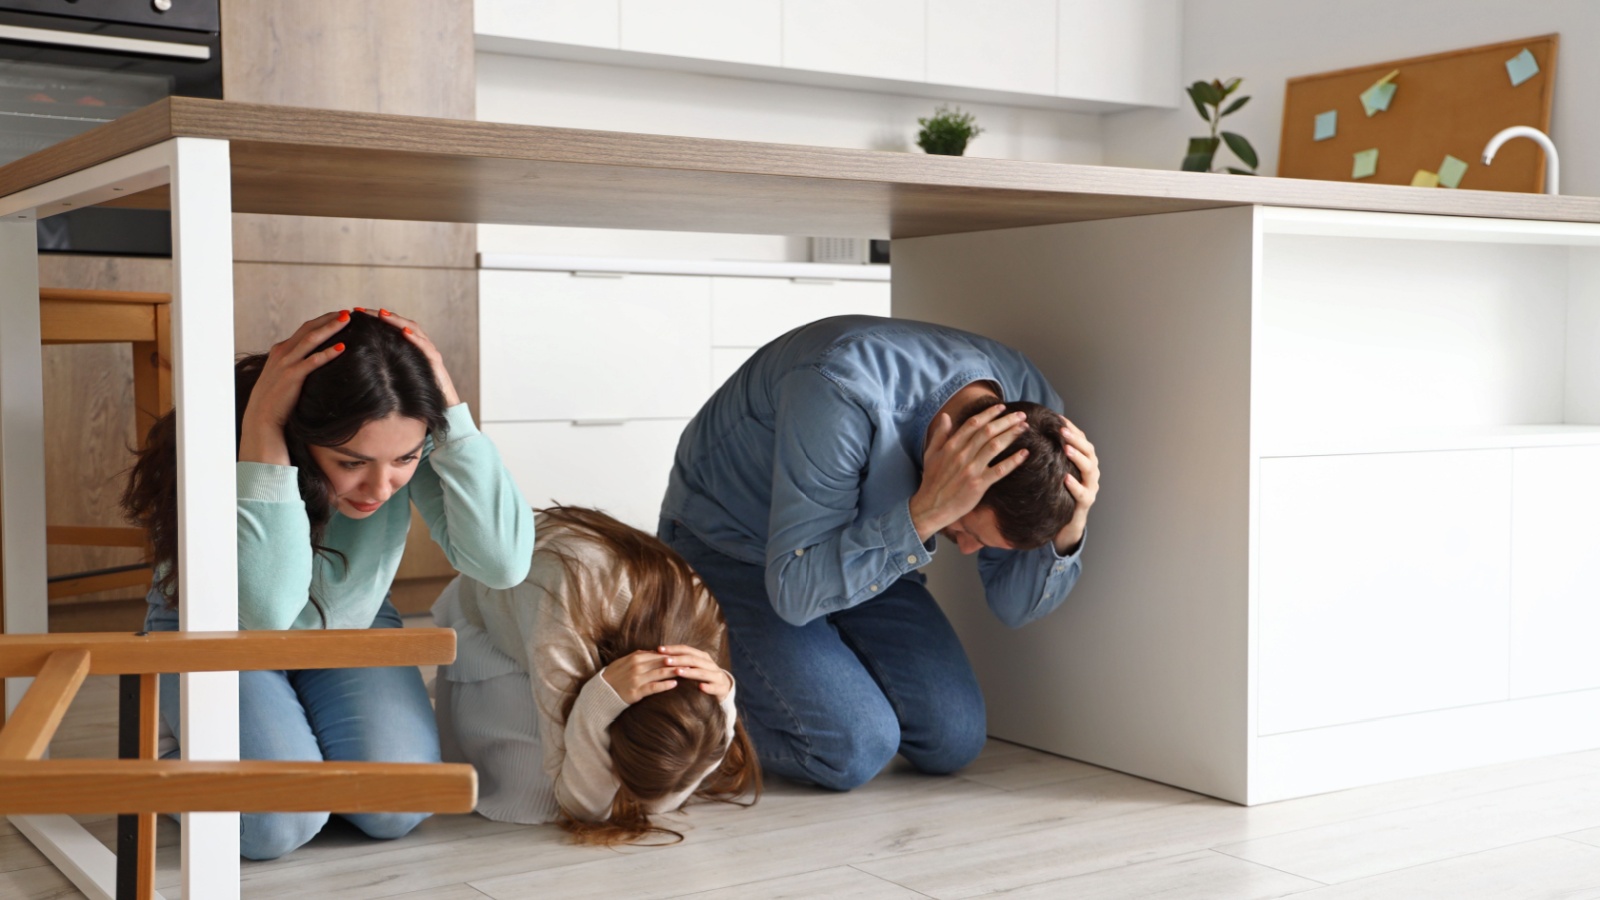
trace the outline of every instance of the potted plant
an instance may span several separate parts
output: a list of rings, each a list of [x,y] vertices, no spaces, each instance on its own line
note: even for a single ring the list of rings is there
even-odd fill
[[[1221,119],[1241,109],[1249,100],[1249,96],[1239,96],[1224,108],[1223,104],[1241,85],[1243,79],[1235,77],[1225,83],[1218,79],[1210,82],[1197,81],[1186,90],[1199,115],[1210,125],[1210,136],[1190,138],[1182,166],[1183,171],[1211,172],[1216,153],[1223,141],[1248,169],[1227,166],[1226,171],[1234,174],[1253,175],[1259,163],[1257,155],[1250,143],[1242,136],[1232,132],[1219,132]]]
[[[931,117],[919,118],[918,123],[922,126],[916,143],[928,154],[961,156],[969,141],[981,134],[984,130],[975,124],[975,118],[972,114],[960,112],[959,106],[953,110],[941,105]]]

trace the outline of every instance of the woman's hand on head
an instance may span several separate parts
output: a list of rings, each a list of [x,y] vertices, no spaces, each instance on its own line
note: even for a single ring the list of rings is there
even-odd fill
[[[252,390],[241,420],[239,460],[287,466],[291,464],[282,430],[298,402],[306,376],[343,352],[344,343],[337,343],[320,351],[312,352],[343,328],[349,320],[349,311],[336,311],[319,316],[304,323],[288,338],[275,344],[270,350],[260,375]]]
[[[704,651],[687,645],[666,645],[658,648],[666,658],[664,663],[675,676],[698,682],[701,690],[719,700],[724,700],[732,689],[732,677],[721,668],[713,657]]]
[[[429,361],[436,380],[444,397],[446,407],[455,406],[461,402],[440,353],[435,345],[422,329],[418,323],[386,309],[373,310],[361,309],[360,311],[373,315],[401,330],[413,344],[423,351]]]
[[[640,650],[629,654],[614,661],[602,670],[601,675],[626,704],[631,705],[650,695],[670,690],[677,685],[676,672],[665,663],[667,658],[664,654]]]

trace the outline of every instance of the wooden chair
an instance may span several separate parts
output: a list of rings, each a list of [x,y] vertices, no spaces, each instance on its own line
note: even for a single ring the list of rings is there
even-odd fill
[[[476,804],[476,773],[470,765],[324,762],[208,762],[157,759],[159,673],[369,667],[449,663],[455,656],[455,631],[433,628],[306,631],[39,634],[0,636],[0,677],[34,677],[34,681],[0,732],[0,815],[77,814],[119,814],[116,900],[150,900],[154,891],[156,814],[187,812],[470,812]],[[122,685],[118,760],[51,760],[41,758],[86,675],[121,675]]]
[[[132,347],[137,442],[141,445],[154,421],[172,408],[170,294],[162,293],[92,290],[44,289],[39,294],[42,344],[131,343]],[[148,562],[50,577],[47,589],[49,600],[126,587],[149,586],[152,575]],[[147,547],[144,533],[139,528],[83,526],[48,526],[45,533],[48,546]]]

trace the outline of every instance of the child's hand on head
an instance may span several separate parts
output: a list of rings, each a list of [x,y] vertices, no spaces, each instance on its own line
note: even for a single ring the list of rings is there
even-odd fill
[[[601,675],[626,704],[633,704],[647,696],[673,689],[677,684],[675,671],[667,664],[665,655],[640,649],[614,661],[602,670]]]
[[[732,688],[732,677],[719,666],[713,657],[704,651],[687,645],[666,645],[658,648],[665,656],[665,665],[674,676],[700,682],[699,688],[719,700],[726,698]]]

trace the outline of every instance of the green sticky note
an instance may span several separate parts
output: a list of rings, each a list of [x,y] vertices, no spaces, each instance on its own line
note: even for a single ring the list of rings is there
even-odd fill
[[[1528,49],[1523,49],[1518,55],[1506,61],[1505,65],[1512,85],[1518,86],[1527,81],[1539,73],[1540,69],[1534,57]]]
[[[1361,179],[1369,177],[1376,173],[1379,151],[1376,147],[1358,152],[1354,154],[1352,179]]]
[[[1362,93],[1360,97],[1367,116],[1371,117],[1377,113],[1388,109],[1397,90],[1397,85],[1390,81],[1382,81],[1374,85]]]
[[[1314,141],[1320,141],[1335,137],[1337,130],[1337,110],[1332,110],[1319,114],[1315,117],[1314,134]]]
[[[1462,178],[1468,169],[1468,163],[1447,154],[1440,166],[1438,174],[1439,184],[1444,187],[1451,188],[1457,188]]]

